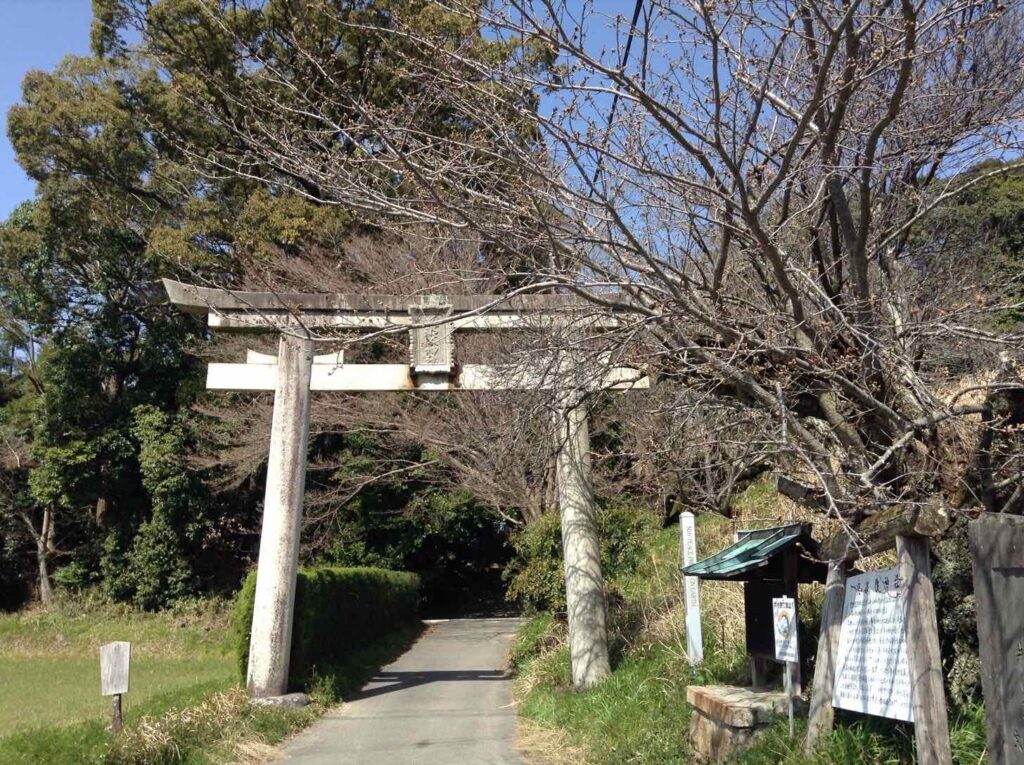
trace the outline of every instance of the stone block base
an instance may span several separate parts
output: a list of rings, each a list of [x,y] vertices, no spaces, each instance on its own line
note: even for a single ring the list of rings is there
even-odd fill
[[[304,693],[292,693],[276,696],[251,698],[249,702],[256,706],[271,707],[302,707],[308,705],[310,702],[309,696]]]
[[[767,691],[727,686],[692,686],[687,689],[687,701],[694,707],[690,729],[690,743],[693,760],[703,762],[724,762],[746,749],[759,731],[765,728],[778,717],[788,715],[787,698],[784,691]],[[802,714],[806,705],[799,696],[796,700],[796,712]]]

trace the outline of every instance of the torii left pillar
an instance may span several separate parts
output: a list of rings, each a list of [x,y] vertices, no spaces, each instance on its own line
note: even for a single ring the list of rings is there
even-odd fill
[[[289,666],[309,432],[310,386],[313,357],[313,340],[282,333],[280,339],[273,413],[247,673],[247,688],[252,697],[278,696],[287,692]]]
[[[557,445],[557,484],[563,553],[570,655],[573,684],[577,689],[586,689],[601,681],[610,673],[604,583],[601,568],[600,542],[593,488],[587,407],[579,395],[566,393],[555,414]]]

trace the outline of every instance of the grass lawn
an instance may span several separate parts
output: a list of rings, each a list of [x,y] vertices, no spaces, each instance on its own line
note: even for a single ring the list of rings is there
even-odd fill
[[[131,690],[124,698],[124,708],[130,717],[154,698],[200,686],[205,691],[227,689],[236,683],[235,667],[227,641],[227,610],[223,604],[208,603],[174,613],[147,614],[89,601],[68,599],[51,609],[0,616],[0,688],[0,738],[23,730],[93,720],[109,720],[111,699],[99,695],[99,645],[114,640],[128,640],[132,643]]]
[[[111,713],[111,699],[99,695],[98,661],[96,657],[4,657],[0,658],[0,684],[4,691],[0,698],[0,737],[25,728],[44,727],[92,719],[108,720]],[[154,697],[194,686],[213,687],[225,689],[236,683],[233,662],[222,657],[201,656],[194,659],[148,656],[144,655],[132,656],[130,693],[123,697],[123,710],[129,714]]]
[[[203,600],[167,613],[143,613],[88,597],[63,599],[52,607],[0,616],[0,764],[5,765],[215,765],[264,762],[274,756],[273,745],[315,720],[325,708],[364,683],[382,665],[399,655],[422,630],[419,623],[397,627],[391,634],[323,669],[312,692],[314,703],[294,710],[252,706],[240,684],[230,628],[230,603]],[[125,733],[116,739],[109,733],[110,699],[99,695],[99,646],[116,639],[132,642],[131,690],[125,697]]]

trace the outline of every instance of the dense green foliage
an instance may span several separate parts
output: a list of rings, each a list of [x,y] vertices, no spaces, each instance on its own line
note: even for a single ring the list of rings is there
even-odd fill
[[[497,600],[500,604],[502,588],[501,572],[513,552],[508,540],[507,524],[467,491],[444,491],[417,481],[411,481],[402,486],[392,482],[368,488],[346,506],[330,529],[329,542],[317,563],[342,566],[369,566],[415,572],[421,577],[423,599],[435,616],[489,608]],[[401,508],[401,511],[386,511],[381,508]]]
[[[559,516],[555,513],[548,513],[516,534],[513,541],[516,556],[506,570],[508,585],[508,598],[531,610],[542,611],[565,611],[565,588]],[[658,519],[651,513],[620,507],[611,507],[598,511],[598,523],[601,541],[602,571],[607,581],[613,581],[633,573],[646,554],[648,545],[658,524]]]
[[[252,561],[254,530],[258,528],[263,462],[249,457],[232,462],[238,431],[251,438],[252,422],[226,422],[207,413],[216,397],[202,392],[200,353],[210,339],[199,321],[179,313],[162,300],[160,277],[301,286],[321,266],[342,283],[373,291],[358,253],[349,255],[349,240],[380,235],[350,209],[312,204],[286,172],[261,166],[245,181],[204,174],[190,162],[198,156],[232,167],[252,156],[229,129],[247,118],[233,111],[231,96],[253,86],[236,47],[257,44],[267,63],[313,78],[344,101],[346,92],[371,93],[383,103],[414,100],[422,129],[441,133],[467,129],[444,111],[424,108],[416,87],[392,77],[394,62],[416,55],[415,47],[348,22],[372,20],[384,29],[396,9],[427,32],[491,48],[497,58],[513,53],[481,36],[473,21],[420,0],[318,0],[298,6],[284,0],[253,4],[250,10],[186,0],[96,0],[92,56],[69,56],[52,71],[26,74],[21,101],[7,115],[7,131],[21,166],[37,182],[38,198],[18,209],[0,229],[0,436],[9,447],[0,459],[0,608],[14,608],[33,595],[47,599],[51,580],[70,590],[100,584],[112,597],[154,610],[197,592],[233,590]],[[494,583],[509,553],[491,510],[460,492],[439,492],[446,475],[400,472],[395,478],[369,482],[347,502],[320,508],[338,521],[318,530],[314,556],[348,565],[379,564],[439,573],[425,582],[427,591],[457,600],[482,582]],[[312,453],[322,469],[308,485],[327,494],[341,481],[374,475],[372,453],[415,462],[422,454],[405,454],[385,435],[354,435],[336,430],[313,439]],[[370,126],[330,152],[356,153],[374,141]],[[307,66],[311,50],[333,62],[324,73]],[[124,43],[125,38],[146,40],[154,57]],[[277,92],[262,94],[278,103],[289,96],[284,84]],[[231,406],[244,409],[249,400],[238,396]]]
[[[314,687],[318,678],[330,676],[338,665],[344,665],[353,655],[365,650],[388,635],[414,624],[418,615],[420,581],[414,574],[371,568],[318,567],[299,571],[289,671],[291,687],[298,689]],[[254,571],[247,578],[239,594],[232,619],[235,650],[240,676],[244,679],[248,660],[249,640],[255,595],[256,575]]]
[[[981,284],[990,284],[999,289],[1008,287],[1009,302],[1019,302],[1024,295],[1024,172],[1019,168],[999,173],[1003,165],[994,160],[983,162],[963,174],[963,179],[973,182],[964,192],[943,202],[924,222],[914,238],[914,249],[923,267],[939,270],[947,269],[963,280],[965,271],[979,273]],[[1024,318],[1024,311],[1019,305],[996,315],[996,320],[1003,324],[1020,323]]]

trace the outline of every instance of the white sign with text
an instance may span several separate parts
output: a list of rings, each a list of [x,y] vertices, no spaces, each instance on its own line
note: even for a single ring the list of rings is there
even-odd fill
[[[775,651],[776,660],[784,662],[799,662],[796,606],[795,599],[790,597],[772,598]]]
[[[858,712],[911,722],[913,718],[910,675],[907,659],[905,624],[905,585],[896,567],[850,577],[847,582],[832,706]]]
[[[702,632],[700,610],[699,581],[698,577],[684,576],[683,581],[686,611],[685,621],[687,642],[687,652],[691,666],[703,661]],[[682,565],[687,566],[697,561],[697,551],[694,513],[684,511],[679,518]]]

